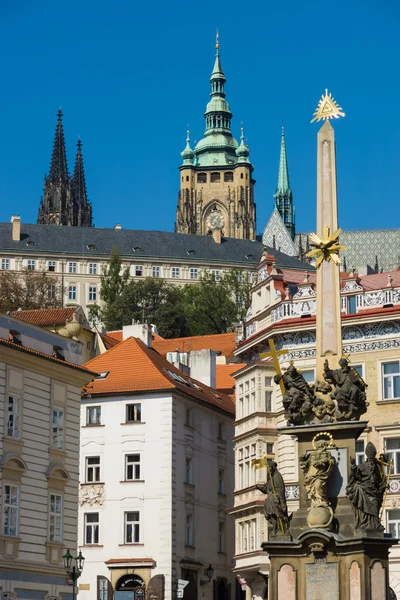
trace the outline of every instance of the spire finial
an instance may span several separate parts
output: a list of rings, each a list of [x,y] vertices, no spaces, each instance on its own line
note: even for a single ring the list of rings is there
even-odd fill
[[[220,46],[219,41],[219,31],[217,28],[216,33],[216,42],[215,47],[217,52],[217,56],[219,54],[219,50]]]
[[[61,107],[60,107],[57,113],[58,121],[59,122],[61,122],[62,121],[63,113],[61,109]]]

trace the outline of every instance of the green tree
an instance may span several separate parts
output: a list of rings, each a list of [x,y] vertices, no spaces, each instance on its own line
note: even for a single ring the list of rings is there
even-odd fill
[[[4,312],[21,309],[25,310],[30,309],[36,309],[62,307],[62,295],[63,291],[62,286],[55,276],[50,275],[45,271],[35,271],[25,269],[21,271],[4,270],[0,271],[0,311]]]
[[[122,264],[119,249],[114,246],[111,251],[109,265],[104,268],[101,278],[100,298],[102,305],[97,305],[89,307],[89,317],[92,322],[103,322],[109,331],[118,327],[114,326],[118,321],[118,316],[115,307],[116,302],[123,292],[129,281],[129,268],[122,269]]]

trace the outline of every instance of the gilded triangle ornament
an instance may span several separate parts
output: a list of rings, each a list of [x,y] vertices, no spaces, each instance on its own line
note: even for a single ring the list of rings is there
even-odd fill
[[[342,109],[337,103],[334,99],[331,93],[326,89],[320,100],[317,108],[310,123],[312,123],[315,121],[327,120],[329,119],[342,117],[346,116]]]

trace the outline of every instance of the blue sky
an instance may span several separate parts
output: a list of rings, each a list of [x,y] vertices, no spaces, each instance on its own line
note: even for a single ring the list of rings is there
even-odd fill
[[[44,174],[48,170],[58,107],[62,106],[70,171],[73,167],[77,137],[82,138],[87,184],[97,227],[112,227],[119,221],[124,228],[173,230],[179,179],[180,152],[184,149],[186,124],[190,125],[192,141],[201,139],[204,129],[203,112],[209,96],[209,77],[213,66],[215,30],[220,29],[221,57],[227,81],[226,90],[233,116],[233,133],[239,138],[241,120],[244,125],[256,177],[257,231],[261,232],[272,209],[277,177],[281,121],[285,122],[290,178],[295,200],[298,231],[315,228],[316,137],[318,125],[309,123],[316,104],[327,86],[348,116],[334,124],[336,130],[340,226],[349,229],[400,227],[400,121],[397,108],[400,91],[400,9],[397,0],[340,0],[330,5],[317,0],[275,2],[265,1],[218,3],[208,0],[193,2],[74,0],[59,3],[52,0],[0,0],[0,42],[2,89],[0,96],[0,221],[8,221],[12,213],[21,214],[23,222],[36,222]]]

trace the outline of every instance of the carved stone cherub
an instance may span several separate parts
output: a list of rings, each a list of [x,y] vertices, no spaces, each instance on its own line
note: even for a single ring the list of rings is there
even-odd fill
[[[337,410],[335,414],[336,420],[359,420],[360,416],[365,413],[367,409],[366,394],[366,385],[362,378],[349,366],[349,362],[344,357],[339,360],[340,369],[330,369],[327,359],[324,364],[324,379],[329,383],[333,385],[335,389],[330,396],[337,401]]]
[[[272,524],[272,535],[287,535],[289,531],[290,518],[288,515],[285,491],[285,485],[282,477],[277,468],[277,463],[273,461],[269,461],[267,465],[267,479],[266,483],[262,485],[258,484],[256,488],[266,495],[264,503],[264,510],[265,518]]]

